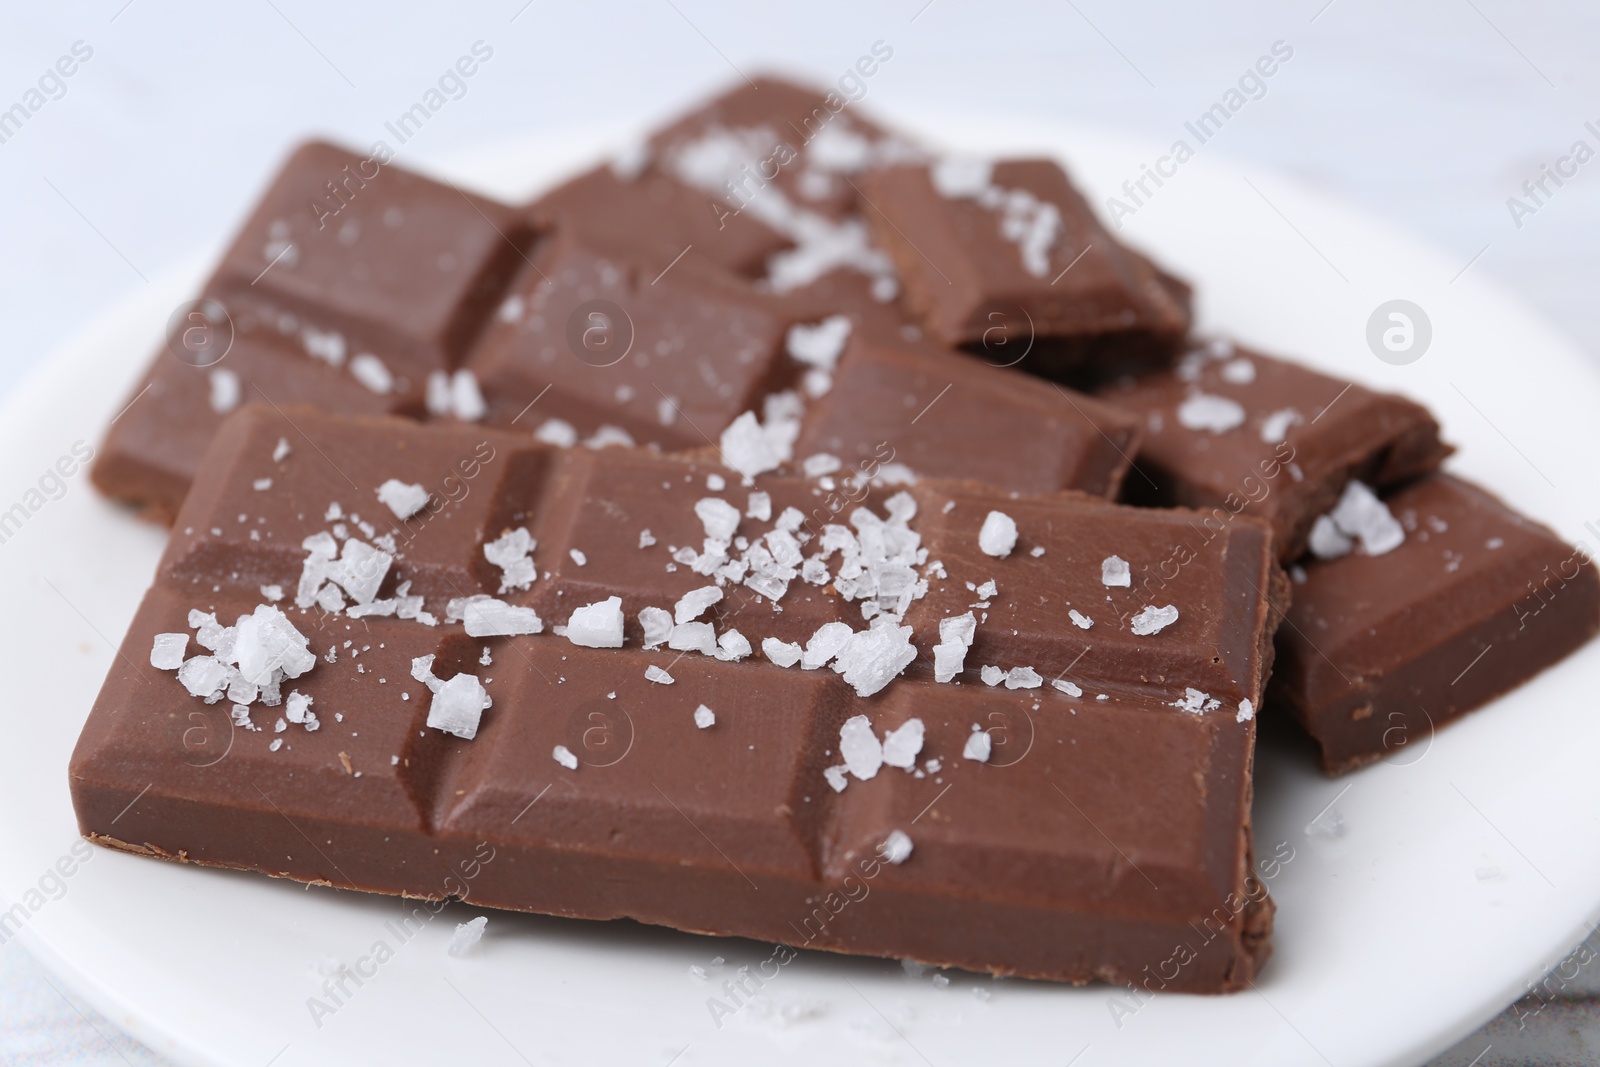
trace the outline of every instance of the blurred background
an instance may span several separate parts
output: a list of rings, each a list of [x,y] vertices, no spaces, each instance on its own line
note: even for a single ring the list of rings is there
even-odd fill
[[[289,145],[315,132],[365,148],[476,40],[493,48],[493,58],[406,148],[405,163],[422,166],[532,131],[648,123],[761,68],[831,81],[875,40],[888,41],[895,56],[871,82],[868,108],[1066,118],[1166,146],[1277,40],[1290,44],[1295,56],[1206,151],[1288,173],[1438,247],[1447,257],[1518,296],[1591,353],[1600,353],[1600,302],[1592,295],[1600,254],[1600,161],[1529,191],[1581,139],[1600,146],[1600,5],[1590,0],[1211,0],[1065,0],[1001,3],[948,0],[760,4],[697,0],[499,0],[430,6],[246,0],[224,6],[174,0],[99,0],[65,5],[8,6],[0,49],[0,395],[6,394],[103,305],[131,294],[182,257],[219,250]],[[0,1063],[158,1063],[46,974],[14,940],[0,949]],[[1557,1003],[1510,1013],[1436,1062],[1441,1064],[1600,1063],[1600,1016],[1582,979]]]

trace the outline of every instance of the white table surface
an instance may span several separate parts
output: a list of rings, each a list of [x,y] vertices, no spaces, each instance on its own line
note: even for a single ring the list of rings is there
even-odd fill
[[[1423,237],[1531,304],[1586,349],[1599,355],[1600,159],[1589,163],[1517,226],[1506,201],[1581,138],[1599,149],[1600,113],[1600,5],[1590,0],[1119,0],[803,2],[501,0],[442,4],[332,4],[310,0],[97,0],[87,3],[7,7],[0,39],[0,111],[14,103],[77,41],[94,51],[65,87],[0,146],[0,396],[11,389],[85,318],[185,252],[219,247],[289,144],[313,132],[366,146],[476,40],[492,46],[495,56],[405,150],[418,162],[528,130],[659,117],[740,75],[772,66],[830,81],[879,39],[895,56],[871,82],[865,106],[1064,116],[1168,144],[1280,39],[1295,55],[1203,151],[1292,174]],[[98,1016],[13,942],[0,947],[0,1063],[97,1065],[161,1063]],[[1526,999],[1436,1062],[1440,1065],[1600,1062],[1600,965],[1591,962],[1558,1000]]]

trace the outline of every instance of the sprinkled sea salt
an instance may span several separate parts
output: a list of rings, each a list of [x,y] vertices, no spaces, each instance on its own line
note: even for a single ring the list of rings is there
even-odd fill
[[[606,648],[619,648],[623,646],[623,617],[620,596],[613,596],[604,600],[577,608],[568,619],[566,636],[571,643],[583,647]]]
[[[240,381],[236,373],[226,368],[218,368],[211,371],[209,377],[210,392],[209,402],[211,409],[220,415],[231,411],[239,405],[242,391]]]
[[[925,731],[924,724],[920,718],[910,718],[898,728],[885,734],[882,746],[882,757],[885,764],[909,770],[914,767],[915,761],[923,746]]]
[[[1006,679],[1007,673],[996,666],[989,665],[983,667],[980,672],[980,677],[984,684],[991,687],[999,685]]]
[[[1252,701],[1248,699],[1242,699],[1238,707],[1236,717],[1236,721],[1242,723],[1251,720],[1254,716],[1254,707]]]
[[[802,646],[797,643],[784,642],[775,638],[770,637],[763,639],[761,646],[762,653],[768,660],[781,667],[790,667],[799,661],[803,653]]]
[[[1040,687],[1043,682],[1042,676],[1031,667],[1013,667],[1007,674],[1004,682],[1006,689],[1032,689]]]
[[[1263,418],[1260,429],[1260,436],[1263,443],[1276,444],[1284,440],[1290,427],[1302,421],[1298,412],[1293,408],[1285,408],[1272,412]]]
[[[1328,516],[1341,532],[1360,541],[1363,552],[1371,556],[1382,555],[1398,547],[1405,541],[1405,531],[1387,507],[1367,485],[1353,479],[1346,487],[1340,501]]]
[[[986,516],[979,533],[979,547],[985,554],[998,558],[1003,558],[1009,555],[1016,543],[1018,534],[1016,523],[1011,517],[1002,512],[991,510]]]
[[[410,518],[425,506],[429,498],[429,492],[420,484],[406,483],[392,478],[385,481],[375,492],[379,502],[386,504],[398,519],[404,520]]]
[[[1073,624],[1078,627],[1085,630],[1089,629],[1094,625],[1092,619],[1086,616],[1075,609],[1069,610],[1069,617]]]
[[[975,723],[963,749],[963,758],[980,762],[987,762],[991,755],[992,747],[992,741],[988,733],[982,730]]]
[[[691,622],[698,619],[712,606],[723,600],[724,594],[722,589],[714,585],[710,585],[690,591],[682,596],[675,604],[673,617],[675,622],[679,624]]]
[[[874,777],[884,762],[882,745],[875,734],[866,715],[857,715],[847,720],[841,727],[839,753],[851,775],[864,780]]]
[[[913,843],[910,837],[898,828],[891,831],[881,846],[881,852],[884,859],[891,864],[899,865],[909,858],[913,850]]]
[[[570,770],[576,770],[578,766],[578,759],[566,746],[557,744],[552,751],[552,758],[561,765]]]
[[[1081,697],[1083,693],[1082,689],[1072,682],[1060,679],[1056,679],[1051,682],[1052,687],[1072,697]]]
[[[456,926],[447,949],[448,956],[458,957],[476,945],[481,938],[488,922],[488,916],[480,916]]]
[[[1128,563],[1118,556],[1113,555],[1103,560],[1101,580],[1106,587],[1131,587],[1131,571]]]
[[[570,423],[562,419],[552,418],[544,421],[534,432],[535,439],[543,443],[564,448],[575,447],[579,438],[576,428]]]
[[[694,712],[694,720],[698,729],[706,729],[714,725],[716,720],[714,712],[704,704],[699,704]]]
[[[541,633],[543,626],[542,621],[532,608],[514,606],[488,596],[474,596],[467,599],[461,606],[461,616],[466,634],[473,637],[512,636]],[[454,607],[456,602],[452,601],[449,606]]]
[[[187,633],[161,633],[154,637],[150,658],[150,665],[155,668],[165,670],[176,670],[183,666],[188,640]]]
[[[1163,607],[1147,606],[1131,619],[1131,630],[1135,635],[1146,636],[1154,634],[1177,621],[1179,614],[1175,606],[1169,605]]]
[[[503,593],[516,589],[527,589],[536,578],[536,568],[529,557],[536,547],[536,542],[525,527],[510,531],[484,545],[484,554],[487,561],[501,569],[502,577],[499,592]]]
[[[351,360],[350,367],[351,374],[364,386],[373,393],[381,395],[388,394],[394,387],[394,377],[380,358],[370,353],[359,353]]]
[[[674,677],[665,670],[655,665],[648,665],[645,671],[646,680],[656,684],[670,685],[675,683]]]
[[[1187,397],[1178,407],[1176,413],[1180,425],[1189,430],[1206,430],[1216,434],[1236,428],[1245,421],[1246,413],[1242,405],[1228,397],[1195,392]]]

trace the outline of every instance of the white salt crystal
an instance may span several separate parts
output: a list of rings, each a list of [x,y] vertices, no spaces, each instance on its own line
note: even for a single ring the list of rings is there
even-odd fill
[[[1069,610],[1069,617],[1074,625],[1085,630],[1089,629],[1094,625],[1092,619],[1086,616],[1075,609]]]
[[[272,478],[262,478],[253,480],[252,485],[253,489],[257,491],[266,491],[271,489],[273,482]]]
[[[1276,444],[1284,440],[1290,427],[1301,421],[1301,417],[1295,408],[1285,408],[1272,412],[1263,418],[1260,429],[1260,436],[1263,443]]]
[[[613,596],[604,600],[576,608],[568,620],[566,636],[571,643],[583,647],[606,648],[619,648],[623,646],[624,636],[624,623],[620,596]]]
[[[178,670],[178,679],[192,696],[209,698],[219,695],[223,691],[229,672],[226,664],[212,656],[196,656],[182,663]]]
[[[845,722],[841,727],[839,753],[851,774],[864,780],[874,777],[884,762],[882,745],[873,730],[869,720],[866,715],[856,715]]]
[[[674,625],[667,643],[669,648],[676,651],[694,651],[709,655],[715,655],[717,649],[716,636],[712,624],[705,622],[690,622]]]
[[[344,364],[346,356],[346,344],[343,335],[336,331],[322,331],[308,326],[301,334],[302,344],[308,354],[336,368],[340,367]]]
[[[487,406],[482,395],[476,377],[470,369],[459,369],[450,378],[450,413],[456,418],[463,421],[478,421],[487,413]]]
[[[1177,620],[1179,613],[1175,606],[1169,605],[1159,608],[1148,605],[1131,620],[1131,628],[1134,635],[1145,636],[1157,633]]]
[[[827,371],[833,370],[851,332],[852,324],[848,316],[840,314],[828,317],[815,324],[796,324],[789,329],[786,344],[789,355],[802,363]]]
[[[966,646],[959,642],[942,642],[934,647],[934,659],[935,681],[942,683],[951,682],[964,668],[964,661],[968,650]]]
[[[578,441],[578,433],[572,424],[564,420],[553,418],[543,421],[534,433],[535,440],[558,447],[569,448],[574,447]]]
[[[466,739],[475,737],[483,711],[492,705],[492,700],[476,675],[461,673],[441,683],[433,690],[426,726]]]
[[[240,402],[242,390],[240,381],[236,373],[226,368],[218,368],[211,371],[209,377],[210,392],[209,403],[213,411],[219,414],[224,414],[233,410]]]
[[[712,726],[716,721],[714,712],[704,704],[699,704],[695,710],[693,718],[698,729],[706,729]]]
[[[280,437],[276,445],[272,454],[272,459],[274,463],[281,463],[293,450],[285,438]]]
[[[1229,361],[1222,366],[1220,373],[1223,380],[1233,384],[1243,385],[1252,383],[1256,377],[1256,367],[1250,359],[1241,356]]]
[[[1016,525],[1013,519],[1004,513],[991,510],[986,516],[979,533],[979,547],[985,554],[998,558],[1003,558],[1009,555],[1015,546],[1018,534]]]
[[[543,629],[542,621],[533,608],[515,606],[483,595],[467,599],[462,615],[466,635],[474,637],[511,636],[540,633]]]
[[[746,516],[763,522],[771,520],[771,498],[769,493],[762,491],[754,491],[749,494]]]
[[[985,763],[990,759],[992,748],[992,741],[988,733],[980,729],[975,723],[967,739],[963,749],[963,757],[967,759]]]
[[[557,744],[552,751],[552,756],[554,760],[567,769],[575,771],[578,767],[578,761],[576,757],[566,746]]]
[[[484,554],[487,561],[501,569],[502,577],[499,592],[503,593],[516,589],[527,589],[536,578],[536,570],[529,556],[537,544],[526,528],[517,528],[484,545]]]
[[[829,453],[818,453],[808,457],[802,461],[802,471],[806,477],[815,478],[834,473],[841,469],[843,465],[842,461],[836,456]]]
[[[991,687],[1001,684],[1007,677],[1006,673],[996,666],[990,665],[982,668],[980,672],[980,677],[984,684]]]
[[[429,498],[429,492],[420,484],[406,483],[392,478],[385,481],[376,492],[378,500],[387,505],[397,518],[403,520],[410,518],[425,506]]]
[[[652,546],[656,543],[656,539],[648,528],[641,530],[639,535],[638,546],[641,550]]]
[[[665,643],[670,636],[673,626],[673,615],[662,608],[646,607],[640,611],[638,618],[644,632],[643,649],[652,650]]]
[[[448,416],[451,412],[451,403],[452,399],[449,376],[445,371],[436,370],[431,372],[426,380],[425,405],[429,414],[437,416]]]
[[[645,678],[652,683],[669,685],[674,684],[675,680],[666,670],[654,665],[648,665],[645,671]]]
[[[1353,480],[1348,483],[1340,500],[1329,516],[1342,533],[1360,540],[1363,552],[1372,556],[1382,555],[1398,547],[1405,539],[1404,529],[1385,504],[1363,483]]]
[[[762,425],[753,412],[747,411],[736,418],[720,435],[720,449],[724,464],[747,478],[775,469],[790,457],[790,447],[783,445],[781,436],[769,432],[768,428]]]
[[[1320,515],[1314,521],[1308,539],[1308,547],[1312,554],[1319,559],[1328,560],[1339,558],[1348,554],[1354,548],[1354,541],[1345,535],[1329,515]]]
[[[977,622],[973,612],[969,611],[961,615],[941,619],[939,625],[940,643],[959,643],[969,649],[974,639]]]
[[[888,765],[911,770],[924,744],[925,728],[921,718],[910,718],[898,728],[887,733],[884,738],[882,746],[883,762]]]
[[[1014,667],[1008,673],[1004,682],[1006,689],[1030,689],[1039,688],[1043,683],[1043,678],[1032,667]]]
[[[692,590],[679,599],[674,606],[674,621],[679,624],[687,623],[698,619],[712,606],[723,600],[724,594],[722,588],[711,585]]]
[[[1107,587],[1131,587],[1131,571],[1128,562],[1113,554],[1102,561],[1102,568],[1101,581]]]
[[[585,566],[587,562],[587,558],[585,553],[578,549],[573,548],[569,550],[569,555],[576,565],[581,566]]]
[[[803,670],[814,670],[826,665],[842,650],[853,635],[850,625],[840,622],[828,622],[819,627],[807,643],[801,659],[801,665]]]
[[[1191,430],[1206,430],[1216,434],[1236,428],[1245,421],[1246,413],[1242,405],[1228,397],[1195,392],[1189,396],[1178,406],[1176,414],[1180,425]]]
[[[882,616],[873,620],[870,629],[853,633],[834,661],[833,669],[841,674],[845,682],[853,687],[859,696],[870,696],[882,690],[915,659],[917,651],[911,640],[913,629],[909,626],[898,626],[895,616]]]
[[[836,765],[824,769],[824,777],[830,787],[836,793],[844,791],[848,783],[845,765]]]
[[[693,509],[702,522],[706,537],[721,542],[731,542],[738,527],[740,516],[738,510],[720,498],[706,497],[696,502]]]
[[[763,639],[761,647],[763,654],[768,660],[781,667],[789,667],[800,661],[803,651],[802,646],[797,643],[784,642],[775,638],[770,637]]]
[[[163,670],[176,670],[182,667],[189,637],[186,633],[162,633],[155,635],[150,656],[150,663],[152,667]]]
[[[717,644],[716,658],[725,661],[739,661],[751,655],[753,651],[750,641],[735,629],[729,629],[718,637]]]
[[[1056,679],[1051,682],[1052,687],[1072,697],[1081,697],[1083,693],[1082,689],[1072,682],[1060,679]]]
[[[265,686],[273,683],[275,672],[281,672],[282,677],[296,678],[310,670],[316,662],[316,656],[308,650],[308,641],[278,608],[259,604],[251,615],[241,617],[236,624],[233,652],[241,675],[252,685]]]
[[[350,372],[362,385],[375,394],[384,395],[390,392],[394,385],[394,377],[380,358],[370,353],[360,353],[353,358],[350,365]]]
[[[896,829],[891,831],[880,847],[881,854],[887,862],[897,865],[901,864],[911,856],[913,845],[911,838],[901,830]]]
[[[284,707],[284,718],[290,723],[304,725],[307,721],[310,707],[314,701],[312,697],[293,691],[287,696]]]
[[[484,933],[488,920],[487,916],[481,916],[456,926],[447,949],[447,954],[452,957],[459,957],[478,943]]]
[[[1238,707],[1236,717],[1236,722],[1242,723],[1251,720],[1254,716],[1255,710],[1252,701],[1248,699],[1242,699]]]

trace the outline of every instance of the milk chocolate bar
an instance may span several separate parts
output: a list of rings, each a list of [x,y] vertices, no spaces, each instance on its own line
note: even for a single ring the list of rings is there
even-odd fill
[[[1048,376],[1093,375],[1169,363],[1179,350],[1190,321],[1188,288],[1118,242],[1101,224],[1058,164],[1040,159],[989,161],[952,158],[930,164],[902,164],[878,169],[862,177],[867,216],[877,240],[891,255],[904,287],[904,298],[932,337],[951,345],[963,345],[990,360]]]
[[[1320,746],[1324,770],[1334,775],[1427,741],[1435,729],[1509,691],[1587,642],[1600,628],[1600,579],[1586,551],[1566,544],[1548,529],[1521,516],[1484,490],[1449,475],[1438,473],[1395,492],[1384,501],[1404,532],[1404,543],[1375,555],[1356,544],[1335,559],[1307,559],[1296,573],[1293,602],[1277,636],[1278,656],[1270,687],[1269,708],[1291,711]]]
[[[70,782],[83,833],[110,848],[341,887],[594,919],[623,917],[690,930],[1064,981],[1100,979],[1199,993],[1243,988],[1268,957],[1272,904],[1251,871],[1249,839],[1254,713],[1271,662],[1270,627],[1284,588],[1265,525],[1245,517],[1171,577],[1151,582],[1192,516],[1128,508],[1074,493],[1022,496],[955,482],[883,487],[872,477],[767,473],[747,484],[726,466],[628,449],[554,450],[523,434],[252,406],[223,424],[73,756]],[[467,888],[443,876],[469,857],[480,872]]]
[[[112,424],[91,475],[100,491],[139,507],[160,521],[172,521],[209,441],[226,414],[242,403],[312,404],[352,414],[422,414],[427,379],[456,369],[524,256],[533,236],[518,211],[406,171],[393,163],[313,142],[297,150],[286,162],[209,280],[195,309],[174,327],[123,414]]]
[[[1192,349],[1171,369],[1115,380],[1097,391],[1101,399],[1144,417],[1144,434],[1134,473],[1125,483],[1131,500],[1154,505],[1180,505],[1207,510],[1215,523],[1240,513],[1260,516],[1272,524],[1284,562],[1303,554],[1314,520],[1332,509],[1352,479],[1384,489],[1435,470],[1453,448],[1440,440],[1438,424],[1424,407],[1398,395],[1382,393],[1219,340]]]
[[[952,367],[942,352],[930,356],[895,402],[913,398],[936,374],[939,388],[970,381],[971,394],[989,396],[982,433],[1039,463],[1035,471],[963,447],[950,433],[946,413],[919,427],[915,411],[887,407],[854,424],[825,414],[831,406],[862,411],[862,396],[822,395],[847,332],[901,340],[868,274],[843,266],[780,296],[754,287],[711,260],[661,260],[675,225],[633,227],[651,194],[589,175],[527,215],[379,162],[311,144],[287,163],[201,295],[205,314],[215,320],[175,330],[125,411],[114,423],[94,469],[97,486],[167,522],[174,516],[201,455],[224,415],[241,403],[309,404],[345,414],[480,420],[541,435],[551,443],[633,444],[671,450],[709,447],[742,412],[763,410],[769,399],[806,385],[829,451],[854,457],[901,451],[919,473],[986,479],[1008,488],[1114,490],[1132,456],[1128,421],[1085,397],[1022,384],[1000,369]],[[865,372],[855,359],[850,386],[866,389],[874,404],[894,384]],[[683,187],[661,174],[636,179],[673,188],[665,207],[686,211]],[[615,219],[601,208],[607,188],[621,197]],[[946,410],[971,407],[965,384]],[[794,342],[809,331],[815,339],[804,352]],[[208,342],[194,351],[184,347],[195,336]]]

